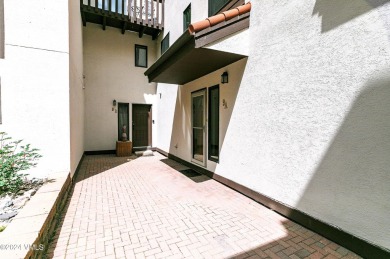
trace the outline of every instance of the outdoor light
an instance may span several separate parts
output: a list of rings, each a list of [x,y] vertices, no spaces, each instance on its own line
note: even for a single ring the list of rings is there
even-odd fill
[[[117,102],[116,100],[113,100],[113,106],[116,106]]]
[[[225,71],[221,76],[221,83],[223,84],[228,83],[228,73]]]

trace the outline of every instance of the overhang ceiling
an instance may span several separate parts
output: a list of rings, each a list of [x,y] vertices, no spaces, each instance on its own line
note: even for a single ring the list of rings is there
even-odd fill
[[[205,48],[203,47],[210,43],[249,27],[249,13],[223,23],[222,23],[197,33],[190,33],[187,29],[181,36],[145,73],[150,82],[156,82],[182,85],[215,71],[246,57],[244,55]]]
[[[237,61],[245,57],[246,56],[203,48],[192,48],[189,48],[179,54],[177,54],[164,64],[164,69],[154,71],[148,75],[150,82],[159,82],[182,85],[201,77]]]

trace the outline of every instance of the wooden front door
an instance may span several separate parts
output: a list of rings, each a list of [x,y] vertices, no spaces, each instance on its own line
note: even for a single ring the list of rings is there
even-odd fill
[[[139,104],[132,104],[132,136],[133,148],[140,149],[138,150],[146,149],[151,146],[152,140],[151,136],[152,130],[151,131],[152,123],[151,105]]]

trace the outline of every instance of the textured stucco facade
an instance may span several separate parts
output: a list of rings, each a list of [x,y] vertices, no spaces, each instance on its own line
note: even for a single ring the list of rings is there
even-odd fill
[[[69,21],[69,96],[70,118],[70,170],[72,175],[74,174],[84,152],[84,119],[85,111],[84,106],[85,106],[83,66],[82,29],[82,22],[79,13],[80,4],[76,1],[69,1],[69,17],[73,17]]]
[[[56,172],[70,173],[69,113],[69,30],[68,1],[41,1],[38,6],[34,1],[20,1],[4,0],[5,29],[5,59],[1,61],[0,71],[2,92],[1,96],[2,114],[2,122],[0,130],[6,132],[15,139],[23,139],[25,143],[29,143],[33,146],[40,149],[39,153],[43,156],[39,161],[39,166],[29,172],[34,176],[43,176]]]
[[[249,29],[206,47],[221,50],[248,54],[247,62],[240,64],[242,81],[237,85],[221,85],[221,100],[226,87],[232,89],[230,98],[235,100],[229,120],[221,123],[220,134],[222,139],[219,164],[208,161],[206,168],[290,207],[295,208],[311,216],[382,247],[390,248],[389,228],[390,224],[389,211],[390,180],[389,176],[390,137],[389,81],[388,72],[390,65],[390,4],[382,1],[312,1],[253,1]],[[164,150],[190,162],[191,153],[190,110],[190,93],[197,88],[212,86],[217,82],[221,73],[238,65],[232,65],[182,86],[172,86],[178,88],[175,108],[170,105],[159,105],[165,112],[159,112],[173,119],[172,135],[159,136],[157,147],[163,142]],[[173,35],[180,35],[178,25],[170,26],[170,22],[179,24],[179,17],[166,22],[166,31]],[[157,91],[163,93],[168,91],[168,85],[159,85]],[[237,80],[234,74],[229,71],[229,80]],[[220,106],[221,122],[225,110]],[[165,145],[169,139],[171,144],[168,150]],[[241,45],[236,43],[250,39]],[[177,14],[183,10],[176,9]]]
[[[191,163],[191,92],[205,88],[220,84],[220,155],[218,163],[207,160],[205,168],[268,197],[378,246],[390,249],[390,203],[388,198],[390,194],[390,77],[390,3],[386,1],[362,0],[252,1],[249,28],[205,47],[212,49],[237,53],[248,57],[184,85],[176,85],[149,83],[144,74],[146,68],[134,67],[134,45],[148,46],[148,66],[152,65],[160,55],[160,44],[165,35],[170,34],[170,46],[183,34],[183,12],[191,2],[192,22],[207,18],[207,1],[171,1],[166,5],[164,30],[155,42],[147,34],[140,38],[137,33],[127,32],[123,35],[116,29],[88,23],[86,27],[82,27],[78,1],[41,1],[39,5],[31,1],[5,0],[5,59],[0,59],[2,131],[7,131],[14,139],[21,139],[39,149],[43,157],[31,174],[44,175],[55,172],[74,173],[84,151],[114,150],[117,137],[118,115],[112,109],[112,100],[130,104],[129,119],[131,123],[131,104],[151,104],[153,108],[152,145]],[[227,70],[230,83],[221,85],[219,76]]]

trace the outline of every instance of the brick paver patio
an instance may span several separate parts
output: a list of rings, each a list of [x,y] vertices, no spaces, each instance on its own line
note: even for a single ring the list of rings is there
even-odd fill
[[[143,157],[128,161],[124,158],[107,155],[95,156],[86,156],[77,177],[75,186],[60,226],[48,252],[48,257],[60,258],[233,258],[360,258],[344,248],[300,226],[233,190],[205,176],[197,176],[187,171],[186,175],[179,171],[189,169],[156,153],[151,157]]]

